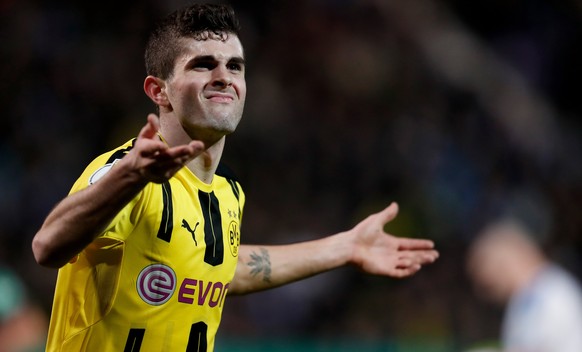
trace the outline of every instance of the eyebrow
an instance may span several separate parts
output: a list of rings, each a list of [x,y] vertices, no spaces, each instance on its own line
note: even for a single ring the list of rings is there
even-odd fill
[[[245,59],[241,57],[235,56],[237,57],[234,57],[230,58],[229,63],[234,63],[242,65],[245,65]]]

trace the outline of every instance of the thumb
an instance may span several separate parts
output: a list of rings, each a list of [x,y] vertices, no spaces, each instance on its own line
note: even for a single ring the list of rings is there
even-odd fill
[[[147,117],[147,122],[142,128],[138,136],[138,140],[143,138],[148,139],[153,139],[156,135],[159,129],[159,120],[156,114],[150,113]]]
[[[399,210],[399,206],[396,202],[392,202],[390,205],[379,213],[380,217],[382,220],[384,224],[385,224],[393,220],[397,215]]]

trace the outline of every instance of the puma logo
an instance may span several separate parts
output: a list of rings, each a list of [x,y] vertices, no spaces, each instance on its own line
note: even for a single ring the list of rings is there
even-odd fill
[[[196,229],[199,224],[199,222],[197,222],[193,230],[191,228],[188,222],[184,219],[183,218],[181,227],[185,228],[188,232],[190,232],[194,241],[196,246],[197,246],[197,242],[195,237],[195,233]]]

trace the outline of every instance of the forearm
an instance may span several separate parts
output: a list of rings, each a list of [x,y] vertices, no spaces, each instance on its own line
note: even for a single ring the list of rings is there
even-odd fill
[[[229,294],[244,294],[276,287],[305,278],[345,265],[349,263],[352,257],[353,249],[353,244],[348,233],[340,233],[335,235],[316,240],[286,245],[272,246],[250,245],[241,245],[239,252],[239,259],[235,277],[230,286]]]
[[[67,197],[52,210],[33,239],[32,247],[35,258],[39,264],[51,267],[60,267],[64,265],[97,237],[113,219],[124,206],[143,189],[146,183],[136,175],[129,172],[122,163],[117,163],[102,179],[85,189]]]
[[[317,240],[282,246],[241,246],[236,274],[230,286],[230,293],[241,294],[272,288],[348,264],[352,264],[367,273],[397,278],[407,277],[414,274],[424,265],[432,263],[439,257],[432,241],[424,239],[399,238],[385,232],[383,227],[397,215],[398,206],[393,202],[390,206],[379,212],[369,216],[350,230]]]

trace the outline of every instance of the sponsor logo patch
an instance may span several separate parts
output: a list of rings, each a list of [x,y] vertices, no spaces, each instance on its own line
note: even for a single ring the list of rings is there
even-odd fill
[[[153,264],[144,268],[139,274],[137,282],[137,291],[142,300],[148,304],[157,306],[165,303],[171,298],[176,288],[176,275],[170,267],[162,264]]]

